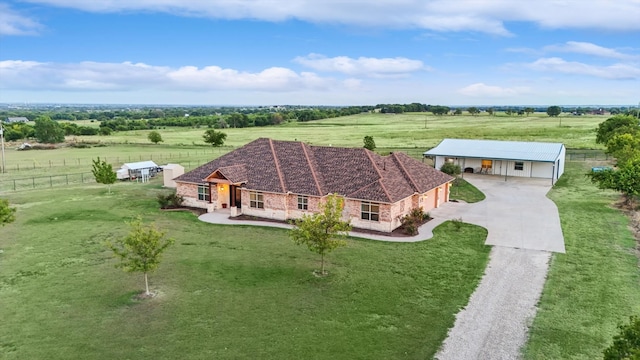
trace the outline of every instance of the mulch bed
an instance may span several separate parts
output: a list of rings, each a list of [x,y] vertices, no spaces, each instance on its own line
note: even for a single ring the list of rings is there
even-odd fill
[[[351,232],[368,234],[399,238],[406,237],[411,237],[416,235],[409,235],[405,233],[403,228],[401,227],[394,230],[391,233],[353,227]],[[242,214],[235,217],[228,218],[232,220],[245,221],[261,221],[265,222],[285,224],[289,224],[289,222],[280,220],[264,218]],[[430,218],[418,224],[418,227],[426,223],[432,219]]]
[[[174,211],[185,211],[190,212],[197,216],[199,216],[206,213],[206,209],[197,208],[191,207],[178,207],[176,208],[162,208],[159,210],[164,211],[169,211],[167,212]]]

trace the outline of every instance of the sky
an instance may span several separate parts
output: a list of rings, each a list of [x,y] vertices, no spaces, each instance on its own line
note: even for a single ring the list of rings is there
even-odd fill
[[[640,95],[640,0],[256,0],[0,0],[0,103],[230,105],[372,105],[384,103],[417,103],[441,105],[638,105]]]

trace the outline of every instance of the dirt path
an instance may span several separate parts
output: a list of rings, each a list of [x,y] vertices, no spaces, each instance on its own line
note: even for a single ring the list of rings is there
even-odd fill
[[[506,359],[512,360],[521,358],[521,347],[526,343],[528,327],[536,314],[536,305],[542,291],[548,269],[551,252],[521,249],[496,246],[491,251],[489,264],[478,287],[471,297],[468,306],[457,314],[455,324],[435,358],[440,360],[455,359],[489,359],[493,360]]]

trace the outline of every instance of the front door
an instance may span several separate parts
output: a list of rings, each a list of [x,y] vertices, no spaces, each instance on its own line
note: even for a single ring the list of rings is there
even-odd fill
[[[241,188],[237,186],[231,184],[230,189],[230,202],[231,206],[236,206],[239,210],[241,207]]]

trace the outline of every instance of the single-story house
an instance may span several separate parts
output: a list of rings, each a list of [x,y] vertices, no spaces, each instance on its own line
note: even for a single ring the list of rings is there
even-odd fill
[[[327,195],[335,193],[344,197],[345,203],[342,218],[350,220],[353,227],[389,232],[400,226],[400,218],[409,213],[412,209],[421,207],[426,212],[449,200],[450,184],[453,178],[402,153],[393,153],[387,156],[382,156],[363,148],[348,148],[313,146],[297,141],[282,141],[260,138],[174,179],[177,185],[177,194],[183,196],[186,205],[205,209],[209,212],[228,207],[231,217],[243,214],[264,218],[283,220],[293,219],[318,211],[320,203]]]
[[[162,171],[162,168],[158,166],[155,162],[151,161],[140,161],[142,162],[126,163],[117,171],[117,178],[122,180],[127,179],[139,179],[137,178],[146,179],[155,176],[157,172]]]
[[[445,139],[432,150],[424,152],[423,156],[433,158],[435,168],[440,169],[445,162],[452,162],[459,165],[464,173],[478,173],[498,175],[519,177],[548,178],[554,183],[564,173],[566,148],[562,143],[555,143],[483,140],[453,139]]]
[[[29,119],[25,117],[7,117],[4,122],[7,124],[16,123],[25,123],[29,122]]]

